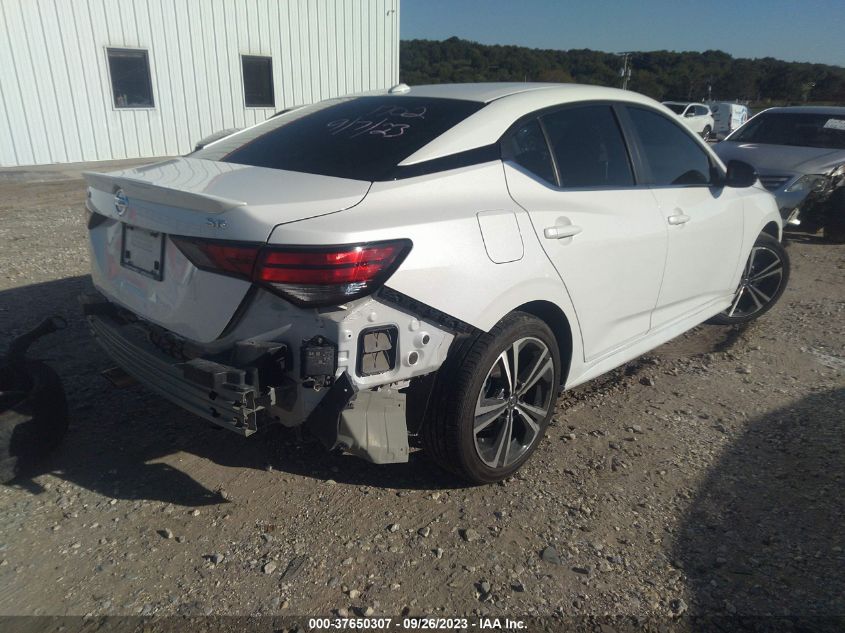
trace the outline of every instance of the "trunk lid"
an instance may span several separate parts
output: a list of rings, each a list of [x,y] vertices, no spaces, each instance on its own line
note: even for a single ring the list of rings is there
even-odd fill
[[[198,269],[191,264],[168,237],[174,235],[243,242],[266,242],[274,226],[340,211],[356,205],[366,196],[370,182],[189,158],[179,158],[142,167],[111,173],[86,172],[89,209],[105,219],[89,223],[89,245],[94,285],[111,300],[140,316],[190,340],[207,344],[220,336],[244,299],[251,283]],[[123,247],[132,244],[130,256]]]
[[[89,186],[89,202],[92,210],[107,217],[151,230],[172,234],[244,241],[266,241],[273,228],[277,225],[344,210],[359,203],[369,190],[371,182],[191,158],[178,158],[132,169],[108,173],[85,172],[84,176]],[[121,189],[127,200],[126,210],[120,215],[115,205],[115,192]]]

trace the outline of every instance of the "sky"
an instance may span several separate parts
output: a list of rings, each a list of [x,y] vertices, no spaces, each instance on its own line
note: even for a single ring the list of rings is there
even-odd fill
[[[400,0],[400,39],[444,39],[454,36],[487,44],[514,44],[535,48],[568,49],[587,48],[609,52],[660,50],[685,51],[723,50],[735,57],[773,57],[789,61],[807,61],[845,66],[845,0],[641,0],[637,1],[577,0]]]

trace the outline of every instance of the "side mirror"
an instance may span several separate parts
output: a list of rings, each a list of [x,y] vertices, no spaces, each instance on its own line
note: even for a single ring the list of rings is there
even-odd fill
[[[753,166],[745,162],[737,160],[730,160],[727,165],[727,172],[725,180],[725,185],[729,187],[740,188],[745,188],[754,185],[758,178],[757,172]]]
[[[685,112],[684,116],[688,118],[694,117],[695,115],[695,111],[693,110],[689,110]]]

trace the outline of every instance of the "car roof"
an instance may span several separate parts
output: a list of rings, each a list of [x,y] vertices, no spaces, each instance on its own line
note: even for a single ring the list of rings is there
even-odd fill
[[[637,104],[654,108],[670,116],[674,116],[668,109],[652,99],[636,92],[592,85],[541,83],[480,83],[476,84],[444,84],[413,86],[395,96],[463,99],[482,102],[487,105],[451,128],[400,163],[405,166],[439,158],[489,145],[496,142],[512,124],[522,117],[536,111],[553,106],[592,101],[607,101]]]
[[[832,115],[845,116],[845,107],[829,106],[790,106],[788,107],[773,107],[766,110],[764,112],[783,113],[810,114]]]
[[[431,84],[403,87],[402,92],[395,92],[396,96],[405,96],[458,99],[489,103],[502,98],[528,93],[535,94],[541,91],[555,91],[556,95],[563,97],[568,101],[574,101],[604,99],[618,99],[620,95],[639,95],[637,93],[599,86],[569,83],[519,82],[481,82],[479,83],[465,83]]]

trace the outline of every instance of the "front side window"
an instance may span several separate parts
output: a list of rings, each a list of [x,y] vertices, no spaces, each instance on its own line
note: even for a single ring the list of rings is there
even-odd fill
[[[548,145],[539,123],[537,119],[532,119],[516,129],[503,140],[502,149],[502,155],[505,160],[510,160],[551,184],[556,184],[554,170]]]
[[[272,57],[242,56],[242,64],[245,107],[275,107],[272,67]]]
[[[152,90],[148,55],[146,50],[130,49],[116,49],[108,48],[107,53],[109,70],[115,108],[149,108],[154,106]]]
[[[652,111],[630,106],[628,110],[651,173],[651,185],[662,186],[707,185],[710,181],[711,163],[706,153],[684,129],[662,115]]]
[[[196,158],[361,180],[383,180],[395,177],[399,163],[445,132],[483,107],[484,103],[464,100],[402,96],[374,96],[336,99],[298,108],[217,142],[192,154]]]
[[[608,104],[568,108],[541,117],[551,145],[559,175],[560,188],[582,188],[591,187],[614,188],[634,186],[634,177],[624,141],[612,108]]]

